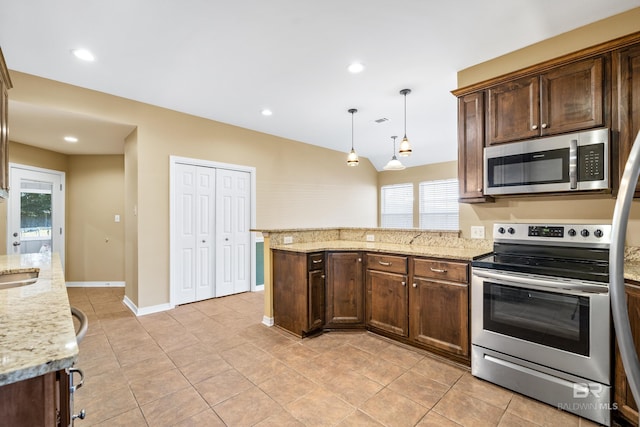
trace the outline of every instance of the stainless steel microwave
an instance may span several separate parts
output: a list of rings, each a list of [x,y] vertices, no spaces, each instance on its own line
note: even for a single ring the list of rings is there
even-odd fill
[[[582,132],[492,146],[484,148],[484,195],[500,195],[609,189],[609,129],[598,129]]]

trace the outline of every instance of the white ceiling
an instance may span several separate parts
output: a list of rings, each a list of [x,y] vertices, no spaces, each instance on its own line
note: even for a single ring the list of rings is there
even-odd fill
[[[407,96],[407,133],[414,147],[414,155],[401,159],[408,167],[457,159],[456,101],[450,91],[456,87],[456,71],[640,5],[640,0],[453,0],[437,2],[422,0],[181,0],[32,0],[28,1],[0,0],[0,46],[11,69],[295,140],[346,152],[351,146],[351,118],[348,108],[358,108],[354,118],[355,149],[380,171],[392,155],[391,135],[403,135],[403,98],[398,91],[409,87],[413,92]],[[10,101],[10,139],[69,154],[123,153],[123,138],[136,123],[118,124],[34,105]],[[80,46],[94,51],[96,62],[82,63],[69,53]],[[355,60],[364,63],[365,69],[361,74],[350,74],[346,67]],[[72,146],[61,141],[63,134],[75,134],[81,140]],[[259,114],[264,107],[274,111],[270,118]],[[382,117],[390,120],[380,125],[374,121]]]

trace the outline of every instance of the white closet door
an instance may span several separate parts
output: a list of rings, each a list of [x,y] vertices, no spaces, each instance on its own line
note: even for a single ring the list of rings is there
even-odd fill
[[[250,291],[251,282],[250,277],[251,247],[250,225],[251,215],[251,181],[249,172],[221,169],[217,169],[217,197],[216,220],[217,243],[216,282],[216,297]]]
[[[215,195],[215,169],[183,164],[176,164],[175,175],[177,240],[176,245],[176,280],[177,286],[176,303],[181,304],[213,297],[215,292],[213,268],[215,236],[214,229]]]

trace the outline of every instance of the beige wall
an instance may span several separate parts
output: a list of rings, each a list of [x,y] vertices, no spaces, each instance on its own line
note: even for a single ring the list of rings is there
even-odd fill
[[[65,277],[67,281],[98,281],[103,282],[124,281],[124,223],[122,219],[124,212],[124,155],[108,155],[100,156],[92,155],[90,156],[69,156],[69,171],[67,175],[67,263]],[[121,216],[121,221],[116,224],[115,219],[116,214]]]
[[[598,195],[586,196],[565,195],[553,197],[528,197],[502,198],[494,203],[460,205],[460,224],[463,237],[469,237],[471,225],[484,225],[489,234],[494,222],[505,221],[532,221],[545,222],[550,221],[611,222],[615,201],[610,195]],[[458,72],[458,86],[463,87],[513,71],[625,35],[640,31],[640,7],[627,12],[595,23],[478,65]],[[640,247],[640,201],[636,201],[632,209],[627,238],[627,245]]]
[[[123,223],[118,224],[114,223],[114,214],[123,211],[124,193],[124,175],[123,156],[71,156],[18,143],[11,141],[9,148],[9,161],[13,163],[64,172],[66,184],[66,199],[65,203],[66,221],[65,234],[66,242],[65,265],[65,277],[67,281],[124,281],[124,231]],[[0,253],[6,253],[6,202],[1,202],[0,207]]]
[[[124,198],[126,295],[139,307],[150,307],[169,303],[169,156],[173,155],[255,167],[257,172],[257,228],[297,227],[377,226],[377,173],[369,161],[362,159],[359,168],[347,168],[346,153],[328,150],[120,98],[16,72],[10,72],[15,87],[9,93],[10,99],[80,113],[113,122],[137,125],[136,133],[126,141]]]

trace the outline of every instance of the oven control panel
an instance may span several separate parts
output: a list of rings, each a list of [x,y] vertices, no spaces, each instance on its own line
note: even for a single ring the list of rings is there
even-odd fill
[[[493,233],[494,241],[499,242],[503,242],[537,244],[545,244],[554,243],[562,245],[574,245],[596,247],[609,247],[611,240],[611,224],[538,224],[516,223],[499,223],[494,225]]]

